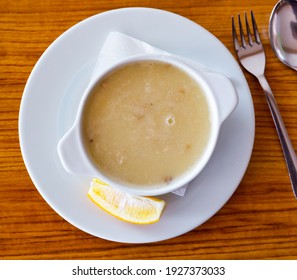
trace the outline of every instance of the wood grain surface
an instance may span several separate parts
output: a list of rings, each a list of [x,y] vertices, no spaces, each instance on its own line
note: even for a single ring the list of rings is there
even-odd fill
[[[274,55],[269,45],[268,24],[271,11],[276,2],[271,0],[233,1],[235,0],[201,1],[152,1],[144,0],[140,1],[74,0],[21,0],[17,1],[0,0],[0,170],[0,259],[7,259],[297,259],[297,201],[293,194],[279,142],[266,101],[260,86],[254,77],[244,72],[251,90],[255,109],[256,125],[256,134],[252,157],[245,175],[236,192],[221,210],[209,220],[199,227],[181,236],[161,242],[133,245],[113,242],[94,237],[75,228],[54,212],[37,191],[28,174],[21,155],[18,134],[18,113],[25,84],[33,67],[46,48],[60,35],[73,25],[91,16],[111,9],[134,6],[159,8],[179,14],[201,25],[215,35],[234,54],[231,35],[231,15],[252,9],[256,15],[258,25],[267,55],[266,75],[273,91],[294,146],[297,150],[297,73],[280,63]]]

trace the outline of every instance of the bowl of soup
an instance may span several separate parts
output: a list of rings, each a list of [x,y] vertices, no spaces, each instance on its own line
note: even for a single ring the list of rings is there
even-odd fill
[[[99,178],[114,187],[132,194],[148,196],[164,194],[173,191],[186,184],[199,174],[207,164],[215,148],[222,122],[230,115],[237,105],[238,99],[235,89],[231,81],[223,75],[217,73],[199,70],[174,57],[163,55],[143,55],[128,58],[112,66],[89,85],[82,97],[75,122],[68,132],[63,136],[58,145],[58,154],[65,169],[71,173],[86,175]]]

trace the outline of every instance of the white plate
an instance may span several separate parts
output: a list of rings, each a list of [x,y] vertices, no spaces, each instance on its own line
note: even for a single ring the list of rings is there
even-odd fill
[[[194,22],[175,14],[160,10],[144,8],[129,8],[110,11],[89,18],[75,25],[58,38],[45,52],[35,66],[28,80],[22,99],[19,118],[19,129],[21,149],[26,166],[33,182],[40,193],[50,206],[66,220],[78,228],[95,236],[114,241],[132,243],[143,243],[164,240],[183,234],[202,224],[211,217],[227,202],[238,186],[247,168],[253,147],[255,129],[253,104],[247,83],[239,66],[231,54],[219,40],[206,30]],[[162,196],[167,205],[160,221],[155,224],[142,226],[125,223],[102,211],[88,199],[87,194],[91,178],[68,174],[62,167],[57,154],[57,142],[73,123],[80,98],[88,82],[101,47],[109,31],[118,31],[139,39],[161,49],[196,61],[213,70],[224,73],[234,82],[239,96],[238,107],[222,126],[216,150],[205,170],[191,183],[184,197],[171,194]]]

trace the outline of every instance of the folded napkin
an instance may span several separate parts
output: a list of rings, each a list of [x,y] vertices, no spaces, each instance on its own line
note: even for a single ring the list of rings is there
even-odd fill
[[[174,55],[152,46],[144,42],[137,39],[121,33],[117,32],[110,32],[100,52],[98,57],[93,71],[91,77],[91,82],[95,79],[102,73],[115,64],[122,60],[133,56],[147,54],[163,54],[176,57]],[[173,193],[184,197],[188,184],[172,192]],[[203,66],[193,62],[180,57],[177,57],[181,60],[199,69],[203,70]]]

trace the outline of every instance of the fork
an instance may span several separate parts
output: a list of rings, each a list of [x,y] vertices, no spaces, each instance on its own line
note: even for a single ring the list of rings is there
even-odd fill
[[[297,158],[293,147],[283,121],[274,96],[264,74],[265,70],[265,54],[256,23],[253,11],[251,11],[251,16],[253,31],[253,35],[251,32],[246,12],[244,12],[247,37],[246,41],[240,16],[238,13],[238,21],[240,37],[240,42],[238,39],[236,30],[234,17],[232,15],[232,28],[233,42],[236,54],[241,64],[246,70],[257,78],[262,87],[278,134],[291,181],[294,195],[297,199]]]

